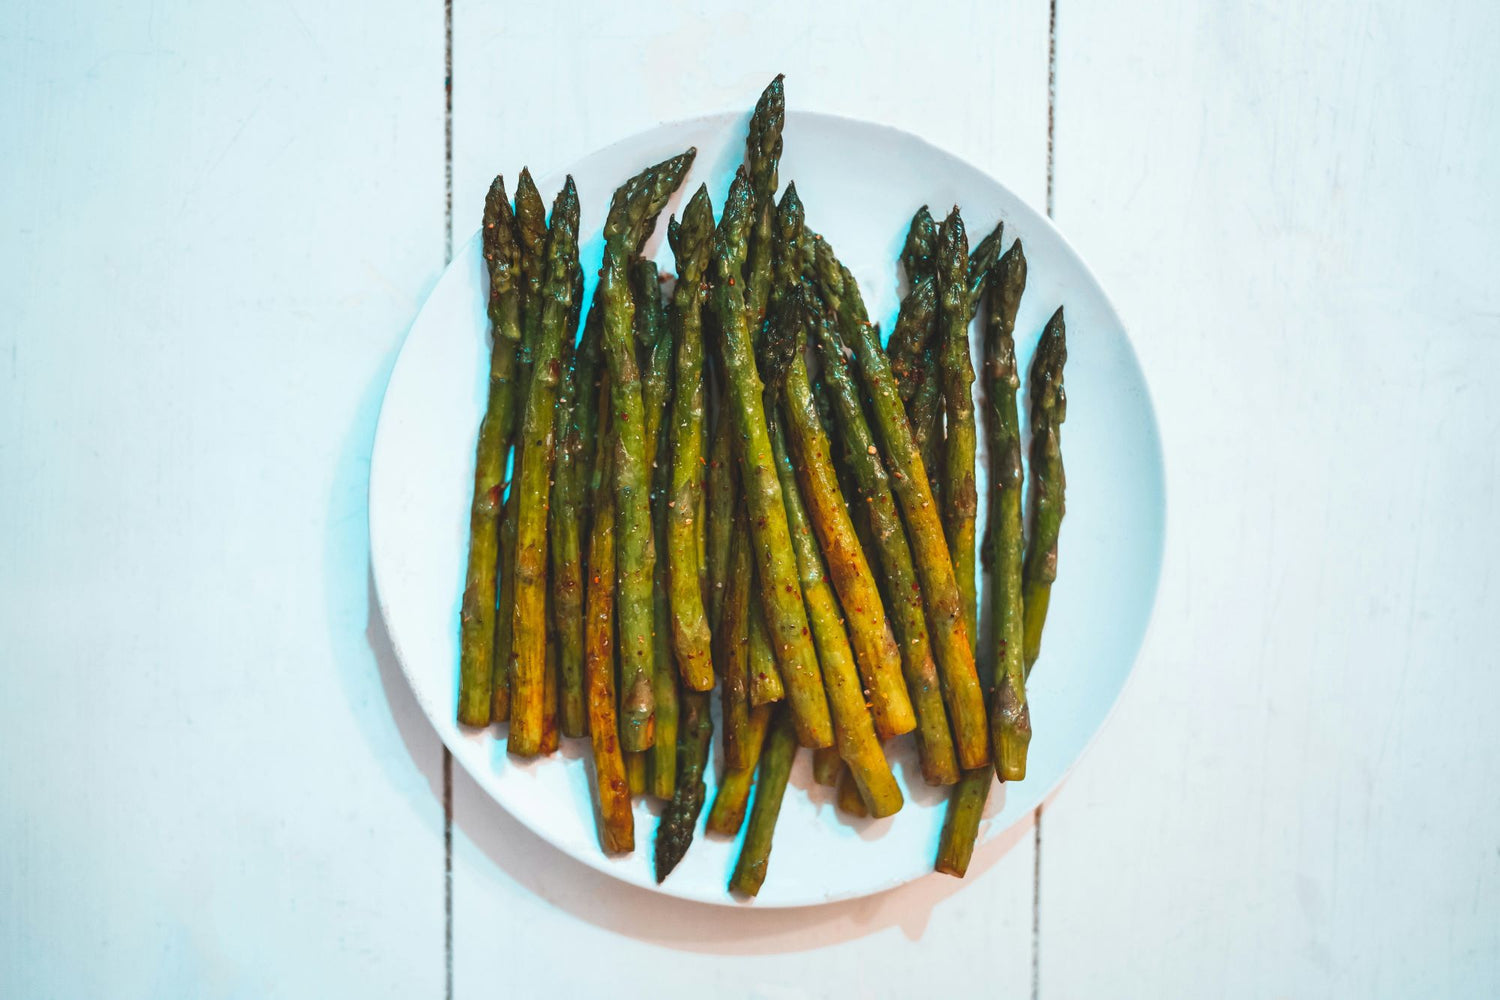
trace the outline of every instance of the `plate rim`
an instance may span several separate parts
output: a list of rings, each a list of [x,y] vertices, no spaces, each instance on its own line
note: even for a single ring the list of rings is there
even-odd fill
[[[509,808],[494,795],[467,759],[468,734],[456,724],[444,725],[415,680],[397,635],[389,627],[388,595],[381,584],[374,534],[376,525],[374,488],[389,438],[387,404],[390,388],[406,355],[411,333],[436,291],[481,233],[477,226],[441,271],[408,323],[383,388],[372,443],[366,494],[366,514],[371,578],[384,629],[405,683],[448,753],[458,761],[487,798],[560,855],[575,860],[623,884],[663,897],[736,910],[793,910],[874,897],[939,875],[934,869],[909,877],[895,876],[862,891],[831,894],[811,899],[767,902],[737,899],[727,888],[710,895],[635,880],[611,864],[602,851],[574,851],[554,840],[528,816]],[[1150,424],[1161,506],[1161,537],[1152,554],[1156,567],[1140,641],[1124,677],[1098,725],[1029,812],[1023,813],[985,839],[994,839],[1023,824],[1054,798],[1115,718],[1119,706],[1134,680],[1144,651],[1155,630],[1170,527],[1166,447],[1150,381],[1131,334],[1110,294],[1087,259],[1048,216],[990,171],[914,132],[895,125],[840,113],[788,107],[786,117],[829,121],[882,131],[912,142],[981,174],[1027,208],[1078,263],[1094,285],[1108,314],[1122,334],[1125,348],[1141,379],[1143,408]],[[602,155],[651,132],[749,118],[749,112],[728,108],[679,118],[664,119],[574,157],[574,162]],[[493,734],[493,726],[473,733]]]

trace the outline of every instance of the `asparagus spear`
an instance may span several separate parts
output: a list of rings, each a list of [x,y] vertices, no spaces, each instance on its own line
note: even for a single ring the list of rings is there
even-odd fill
[[[899,261],[907,279],[909,292],[922,277],[931,273],[937,249],[937,226],[928,206],[923,205],[914,215],[908,229],[908,233],[899,256]]]
[[[971,858],[983,809],[994,780],[992,770],[988,767],[966,771],[952,792],[941,832],[935,871],[961,878],[965,875]]]
[[[871,812],[877,816],[889,816],[900,809],[904,799],[883,753],[865,698],[834,588],[828,582],[791,461],[780,419],[773,409],[769,428],[774,459],[779,473],[801,582],[833,720],[834,742],[838,755],[847,762]]]
[[[518,267],[514,218],[502,177],[497,176],[489,189],[484,207],[482,242],[490,279],[488,311],[493,337],[487,405],[478,436],[470,532],[470,550],[461,613],[460,689],[457,721],[467,726],[485,726],[491,722],[497,570],[503,483],[509,439],[506,433],[512,396],[516,348],[520,339]]]
[[[732,538],[722,616],[716,639],[718,643],[715,659],[721,667],[721,710],[723,726],[722,736],[727,766],[732,768],[745,765],[744,740],[747,731],[749,710],[748,689],[749,626],[751,615],[751,546],[746,523],[741,515]]]
[[[669,476],[669,433],[663,433],[664,418],[671,405],[674,338],[663,307],[658,269],[652,261],[638,260],[632,264],[638,339],[646,357],[642,385],[645,425],[644,438],[651,465],[651,502],[654,552],[662,552],[666,545],[666,495]],[[665,558],[656,558],[653,565],[652,687],[656,735],[648,760],[648,784],[653,795],[670,799],[675,786],[679,704],[676,672],[670,647],[667,572]]]
[[[518,447],[521,451],[515,592],[513,608],[512,713],[509,748],[516,755],[531,756],[540,751],[543,732],[546,630],[547,546],[547,509],[554,453],[555,414],[562,343],[571,309],[573,285],[572,269],[577,267],[578,204],[576,190],[570,177],[554,203],[545,281],[542,287],[542,320]]]
[[[869,700],[877,733],[884,739],[912,731],[917,721],[900,670],[901,660],[874,576],[858,539],[850,513],[839,487],[829,441],[814,400],[803,351],[813,314],[801,286],[800,244],[803,236],[803,207],[792,184],[782,199],[777,216],[777,313],[772,320],[767,353],[785,355],[789,360],[784,369],[784,407],[798,474],[790,487],[783,483],[785,493],[800,483],[810,521],[827,559],[827,568],[845,615],[849,638]],[[794,499],[788,495],[789,510]]]
[[[727,388],[721,378],[708,463],[706,498],[708,529],[706,552],[709,615],[711,630],[718,631],[727,579],[731,537],[739,505],[732,445],[732,420],[727,407]]]
[[[813,778],[815,783],[823,786],[832,787],[836,786],[843,762],[835,747],[816,749],[813,754]]]
[[[727,766],[719,782],[715,799],[706,824],[706,830],[728,836],[735,836],[742,825],[768,725],[776,706],[766,704],[752,709],[749,714],[748,725],[743,741],[743,765],[738,767]]]
[[[958,761],[963,768],[978,767],[988,760],[988,737],[983,699],[950,555],[928,481],[926,469],[913,440],[876,327],[870,323],[854,277],[837,260],[825,239],[817,242],[818,281],[847,335],[856,343],[856,354],[886,448],[884,455],[891,468],[895,494],[901,502],[932,631],[944,696],[953,725]]]
[[[1039,654],[1041,636],[1047,612],[1051,586],[1056,579],[1058,540],[1064,509],[1065,477],[1060,448],[1060,429],[1066,417],[1066,396],[1063,384],[1063,370],[1067,357],[1063,311],[1060,306],[1046,325],[1033,360],[1030,377],[1032,450],[1031,461],[1033,487],[1032,530],[1023,569],[1024,645],[1025,671],[1028,675]]]
[[[541,286],[545,269],[547,235],[546,206],[527,169],[523,168],[518,179],[514,210],[517,239],[517,262],[521,309],[521,339],[517,347],[515,384],[504,435],[507,442],[516,444],[511,461],[511,484],[502,514],[498,566],[498,607],[505,610],[495,616],[495,651],[492,675],[492,719],[498,723],[510,718],[510,676],[513,658],[513,615],[508,611],[514,604],[515,579],[520,491],[517,487],[523,450],[519,443],[531,378],[535,345],[541,334],[542,305]]]
[[[942,491],[947,539],[961,600],[967,634],[974,640],[978,640],[975,549],[977,509],[975,466],[976,434],[972,393],[974,374],[969,347],[968,327],[971,316],[968,303],[967,272],[968,242],[959,210],[955,206],[940,231],[937,273],[943,341],[940,347],[940,362],[947,416]]]
[[[1019,387],[1014,340],[1015,318],[1026,281],[1026,261],[1019,239],[999,261],[989,285],[990,304],[986,325],[985,370],[988,405],[986,421],[991,457],[990,511],[985,548],[992,573],[991,602],[994,625],[993,647],[995,692],[991,712],[992,753],[997,774],[1003,781],[1024,779],[1031,728],[1025,690],[1023,591],[1024,532],[1022,502],[1021,440],[1016,394]]]
[[[519,434],[524,417],[524,399],[532,377],[536,344],[540,340],[544,300],[542,287],[545,279],[548,232],[546,205],[528,170],[524,167],[518,179],[515,201],[515,214],[520,247],[520,261],[523,335],[518,358],[522,391],[521,406],[513,411],[512,433]]]
[[[697,692],[711,690],[714,680],[710,632],[703,602],[697,539],[697,511],[702,491],[702,425],[704,402],[702,316],[709,245],[714,223],[707,187],[702,186],[688,203],[680,227],[674,220],[669,226],[669,238],[675,255],[678,278],[673,297],[672,319],[677,342],[676,375],[671,436],[671,477],[667,516],[668,530],[667,560],[673,649],[686,687]]]
[[[605,852],[627,852],[633,849],[633,820],[628,783],[618,739],[615,682],[614,617],[615,577],[614,495],[611,485],[614,454],[608,374],[602,377],[597,405],[600,442],[595,452],[590,490],[594,516],[589,535],[589,567],[585,619],[585,667],[590,731],[601,820],[601,841]]]
[[[815,326],[823,367],[823,384],[831,390],[852,470],[865,508],[869,515],[887,593],[891,598],[892,620],[901,652],[903,669],[917,719],[916,735],[924,781],[935,786],[958,781],[958,768],[926,622],[924,607],[908,541],[891,491],[889,475],[881,461],[837,333],[831,321],[823,316]]]
[[[737,863],[729,884],[730,889],[752,896],[757,894],[765,879],[775,826],[797,748],[798,737],[792,710],[789,703],[776,711],[761,757],[756,791],[746,834]]]
[[[549,630],[545,643],[543,665],[542,704],[542,733],[539,745],[539,754],[550,755],[559,750],[561,734],[558,715],[559,691],[558,649],[554,634]]]
[[[558,658],[561,677],[561,734],[574,738],[587,735],[583,674],[583,606],[584,600],[582,539],[588,534],[586,495],[594,445],[601,312],[597,299],[589,311],[581,339],[565,370],[556,413],[556,464],[549,515],[552,586],[551,610],[558,644]],[[564,338],[565,351],[572,338],[572,330]]]
[[[765,315],[772,280],[774,195],[777,187],[777,168],[782,151],[785,110],[783,75],[778,74],[762,93],[752,114],[747,137],[746,166],[753,198],[752,224],[748,242],[746,306],[752,329],[758,329]]]
[[[785,688],[775,658],[760,602],[751,600],[749,611],[747,679],[748,687],[748,703],[751,708],[780,701],[785,697]],[[753,581],[751,592],[755,593],[756,585]]]
[[[915,368],[923,347],[930,339],[936,311],[936,291],[931,277],[937,242],[937,226],[928,208],[924,204],[913,217],[899,259],[907,281],[907,291],[902,300],[897,321],[886,347],[903,400],[909,400],[917,375]]]
[[[714,310],[723,334],[722,349],[729,387],[729,407],[738,430],[742,482],[760,574],[761,601],[801,743],[813,747],[830,745],[833,735],[821,674],[809,637],[807,617],[797,585],[796,561],[792,551],[782,490],[772,463],[761,386],[753,354],[742,285],[735,283],[742,271],[751,204],[750,180],[741,167],[731,187],[713,244]]]
[[[492,721],[505,723],[510,717],[510,667],[513,656],[513,616],[509,610],[514,603],[516,535],[520,493],[516,480],[520,469],[519,448],[511,460],[511,481],[501,516],[497,572],[498,606],[501,611],[495,615],[494,652],[492,675]],[[525,374],[518,371],[514,407],[518,409],[524,406],[526,386],[522,379]],[[507,439],[512,436],[508,430]]]
[[[628,788],[630,796],[635,797],[643,796],[647,790],[649,782],[648,768],[649,764],[649,747],[647,751],[627,751],[623,753]]]
[[[706,788],[703,775],[707,762],[713,726],[710,711],[710,695],[706,692],[686,691],[683,696],[681,726],[678,736],[678,770],[675,792],[663,812],[656,839],[655,876],[658,883],[662,882],[681,860],[690,845],[706,794]]]
[[[847,766],[841,766],[837,773],[836,805],[839,810],[856,817],[864,818],[869,816],[869,811],[860,793],[852,772]]]
[[[621,742],[626,749],[637,751],[649,748],[654,738],[654,699],[652,689],[652,601],[654,557],[649,502],[649,458],[644,437],[645,417],[640,375],[633,344],[634,311],[627,270],[659,214],[697,152],[693,149],[646,169],[616,190],[606,222],[604,264],[597,292],[603,301],[604,337],[617,424],[616,491],[619,651],[622,667]]]
[[[1024,780],[1031,728],[1024,684],[1022,576],[1024,545],[1021,493],[1020,431],[1016,395],[1019,386],[1014,347],[1014,323],[1026,276],[1026,264],[1020,241],[1016,241],[996,265],[988,284],[989,303],[985,340],[986,426],[992,465],[988,523],[982,551],[991,574],[992,644],[994,691],[990,717],[993,769],[1001,780]],[[963,878],[969,863],[983,809],[992,784],[989,768],[966,772],[950,801],[940,840],[936,870]]]

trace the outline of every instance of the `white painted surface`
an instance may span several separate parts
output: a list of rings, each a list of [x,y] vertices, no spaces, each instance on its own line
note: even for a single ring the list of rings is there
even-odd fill
[[[0,12],[0,516],[0,845],[0,996],[443,995],[445,962],[440,754],[370,624],[362,494],[373,418],[393,350],[443,262],[442,11],[440,5],[335,13],[24,3]],[[1135,680],[1098,746],[1042,814],[1039,994],[1045,996],[1491,996],[1500,991],[1500,738],[1490,717],[1500,689],[1493,637],[1500,368],[1497,16],[1490,4],[1118,5],[1058,0],[1057,221],[1104,279],[1136,342],[1162,416],[1171,502],[1162,599]],[[455,5],[454,213],[473,216],[489,175],[525,160],[540,174],[654,122],[744,105],[771,73],[786,70],[792,106],[890,120],[990,170],[1036,205],[1046,196],[1046,4],[866,5],[861,14],[696,2],[650,12]],[[540,844],[461,774],[454,776],[454,995],[573,993],[679,975],[659,992],[837,996],[972,990],[1022,997],[1031,990],[1032,838],[977,861],[968,885],[936,880],[820,912],[726,914],[621,887]],[[583,67],[542,87],[518,86],[557,64]]]
[[[371,625],[364,487],[375,416],[394,348],[443,263],[442,28],[428,12],[393,3],[359,18],[286,7],[273,16],[187,3],[146,7],[7,5],[0,14],[0,268],[0,739],[0,997],[435,996],[444,989],[441,753]]]

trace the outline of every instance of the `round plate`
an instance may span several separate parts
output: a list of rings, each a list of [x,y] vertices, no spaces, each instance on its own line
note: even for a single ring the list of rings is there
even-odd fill
[[[1041,660],[1029,684],[1034,735],[1025,782],[995,787],[979,837],[983,843],[1024,817],[1054,788],[1103,722],[1132,668],[1154,601],[1163,545],[1164,501],[1161,451],[1147,387],[1120,320],[1092,274],[1050,222],[985,173],[911,135],[885,126],[793,110],[786,117],[782,183],[795,180],[813,227],[829,239],[860,280],[871,314],[890,330],[898,302],[897,254],[912,214],[925,201],[938,217],[960,203],[973,241],[1003,218],[1007,240],[1022,238],[1029,262],[1028,283],[1017,320],[1018,358],[1025,372],[1041,329],[1058,304],[1065,304],[1070,355],[1066,375],[1070,406],[1064,432],[1068,508]],[[371,468],[370,515],[373,572],[392,642],[417,699],[453,755],[497,802],[561,851],[620,879],[694,901],[746,905],[725,890],[739,844],[701,832],[680,866],[658,887],[651,866],[657,805],[636,805],[637,849],[627,857],[607,857],[598,845],[586,743],[566,740],[561,755],[526,763],[506,755],[503,726],[482,733],[456,726],[459,598],[465,571],[475,435],[482,415],[489,348],[484,269],[478,234],[460,249],[414,323],[393,371],[380,415]],[[768,876],[754,906],[802,906],[873,894],[931,873],[947,792],[922,784],[909,736],[893,742],[889,750],[908,803],[889,819],[852,821],[834,809],[831,790],[812,785],[809,753],[800,753],[780,816]],[[602,224],[613,189],[640,168],[695,145],[697,160],[667,212],[705,181],[718,207],[744,151],[747,114],[726,114],[666,124],[597,152],[570,167],[582,200],[583,262],[590,287],[602,256]],[[672,269],[663,220],[645,251]],[[540,182],[548,200],[564,181],[561,173]],[[984,497],[985,457],[981,433],[980,495]]]

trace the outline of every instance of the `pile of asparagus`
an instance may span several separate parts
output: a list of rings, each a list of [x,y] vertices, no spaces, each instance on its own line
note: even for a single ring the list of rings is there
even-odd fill
[[[1039,651],[1063,513],[1064,325],[1060,308],[1044,329],[1031,372],[1032,497],[1030,539],[1024,530],[1014,327],[1027,269],[1019,240],[1001,255],[1001,225],[971,250],[957,208],[939,225],[924,208],[914,217],[900,261],[909,285],[889,344],[883,347],[851,272],[811,228],[793,183],[776,200],[785,108],[781,76],[763,92],[750,121],[746,155],[715,222],[706,186],[667,224],[676,281],[642,256],[642,247],[696,155],[693,149],[647,168],[613,193],[597,287],[583,324],[578,197],[570,176],[548,214],[528,171],[522,170],[512,204],[498,176],[487,195],[482,231],[493,339],[488,402],[478,438],[468,569],[462,602],[459,723],[476,728],[509,721],[508,751],[525,757],[555,752],[562,736],[591,738],[602,847],[610,853],[634,850],[633,795],[665,800],[654,849],[658,882],[684,857],[703,807],[713,725],[709,698],[718,685],[725,764],[706,829],[733,837],[749,822],[730,888],[754,896],[765,878],[774,827],[797,746],[812,747],[815,780],[837,788],[838,807],[858,816],[888,817],[904,804],[881,742],[914,732],[925,781],[953,787],[936,869],[964,875],[994,771],[1003,780],[1023,779],[1031,730],[1024,684]],[[984,426],[992,459],[984,553],[992,628],[981,645],[976,580],[976,433],[968,327],[985,305]]]

